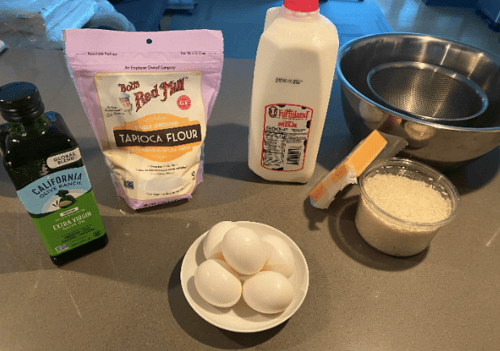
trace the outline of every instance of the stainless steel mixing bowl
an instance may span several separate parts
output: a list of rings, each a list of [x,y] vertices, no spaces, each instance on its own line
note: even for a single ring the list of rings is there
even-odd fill
[[[356,139],[361,140],[373,130],[404,138],[409,144],[402,153],[440,168],[453,168],[484,155],[500,144],[500,57],[467,45],[446,39],[421,34],[407,33],[385,33],[358,38],[349,42],[340,49],[337,61],[337,74],[341,84],[341,97],[345,121],[349,129]],[[378,66],[389,62],[421,62],[443,67],[456,72],[471,80],[485,92],[489,101],[487,109],[479,116],[470,121],[467,125],[455,126],[440,124],[418,119],[389,108],[378,103],[367,83],[368,72]]]

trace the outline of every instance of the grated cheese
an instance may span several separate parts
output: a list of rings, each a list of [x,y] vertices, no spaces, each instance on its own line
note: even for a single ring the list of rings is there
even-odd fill
[[[366,180],[364,188],[369,198],[381,209],[392,216],[402,220],[417,223],[434,223],[443,220],[449,216],[451,212],[451,201],[445,198],[435,189],[424,182],[397,175],[387,174],[378,174]]]

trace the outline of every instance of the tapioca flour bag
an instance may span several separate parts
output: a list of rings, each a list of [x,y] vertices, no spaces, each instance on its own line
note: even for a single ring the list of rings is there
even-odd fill
[[[219,89],[223,60],[223,40],[221,31],[203,30],[151,32],[126,32],[89,29],[67,29],[65,33],[65,52],[67,63],[87,116],[99,143],[118,193],[134,210],[190,197],[203,178],[203,146],[209,117]]]

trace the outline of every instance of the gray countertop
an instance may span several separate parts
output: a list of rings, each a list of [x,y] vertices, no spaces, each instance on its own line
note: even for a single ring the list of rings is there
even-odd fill
[[[317,210],[309,204],[308,195],[311,189],[352,150],[354,143],[343,121],[338,81],[335,81],[315,174],[307,185],[266,183],[247,168],[247,135],[253,64],[253,60],[229,59],[225,61],[220,92],[209,121],[205,149],[205,177],[191,200],[134,212],[117,196],[99,148],[68,73],[62,51],[27,51],[12,49],[0,54],[0,84],[21,80],[30,81],[39,87],[46,108],[60,113],[79,142],[110,241],[107,247],[59,268],[52,264],[34,227],[17,196],[4,168],[0,166],[0,350],[200,350],[225,349],[288,350],[496,350],[500,344],[500,202],[499,147],[479,159],[448,174],[461,194],[461,208],[455,221],[440,231],[427,250],[410,258],[396,258],[380,253],[366,244],[356,230],[354,219],[359,191],[355,185],[342,192],[328,210]],[[262,222],[283,231],[300,247],[308,263],[310,278],[309,291],[303,304],[292,318],[275,328],[257,333],[243,334],[226,331],[211,325],[196,314],[183,295],[179,276],[183,256],[192,243],[213,225],[222,220]]]

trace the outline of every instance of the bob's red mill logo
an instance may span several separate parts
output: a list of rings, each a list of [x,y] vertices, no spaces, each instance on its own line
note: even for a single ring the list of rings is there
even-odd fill
[[[180,91],[184,91],[184,83],[185,77],[181,78],[176,81],[164,82],[154,85],[151,91],[134,91],[133,93],[135,98],[136,112],[138,111],[146,104],[154,98],[162,97],[161,102],[166,101],[168,97]],[[138,81],[134,81],[127,84],[118,84],[122,93],[123,93],[140,88],[140,84]]]

